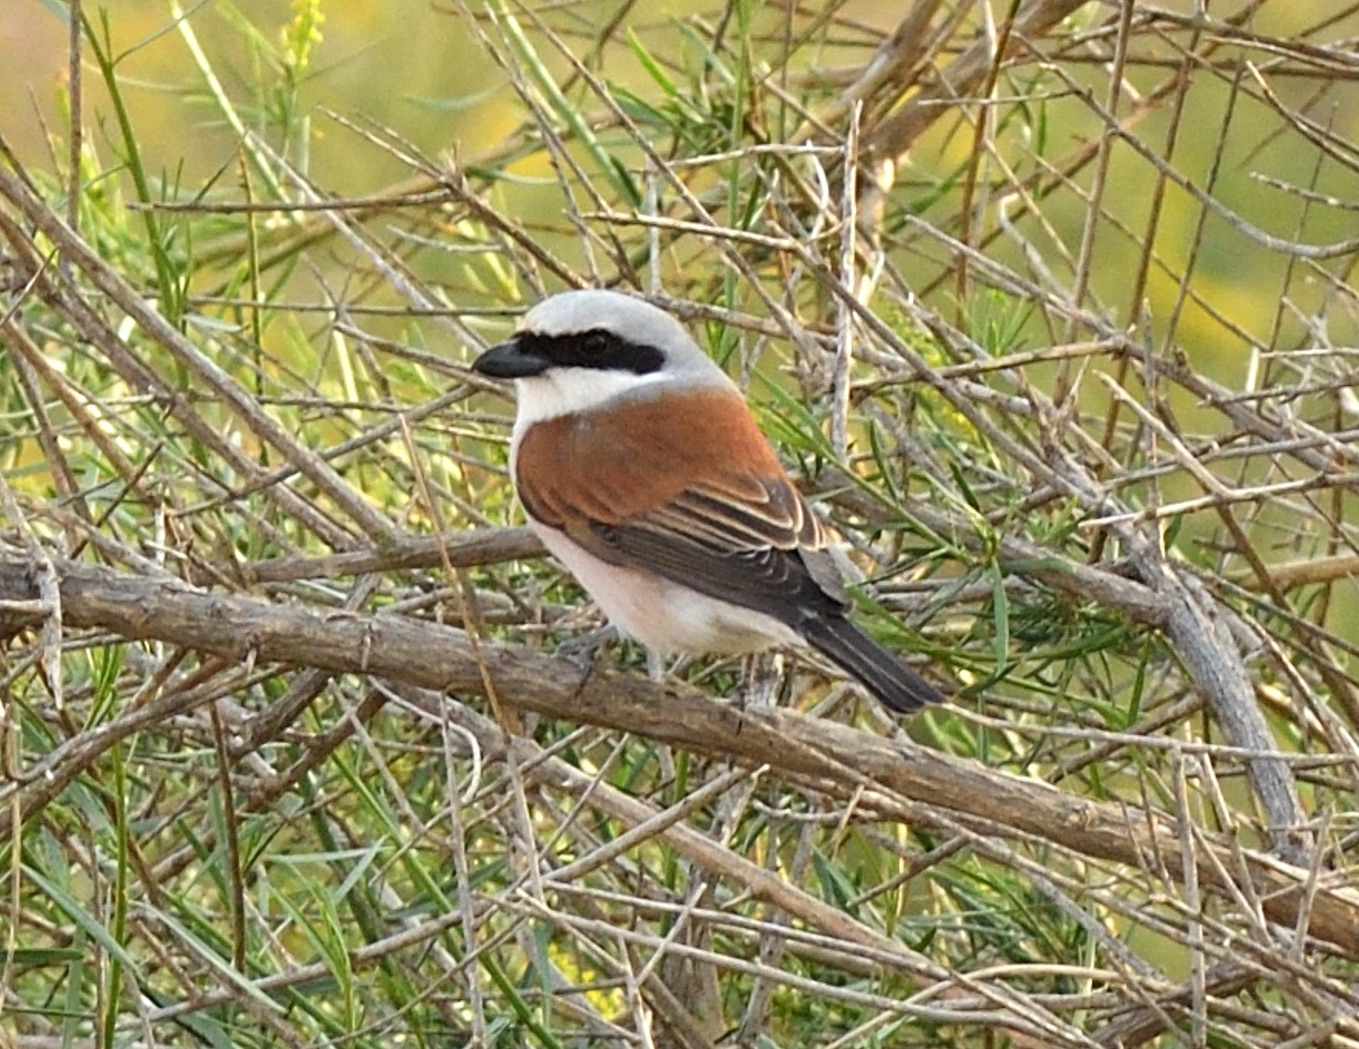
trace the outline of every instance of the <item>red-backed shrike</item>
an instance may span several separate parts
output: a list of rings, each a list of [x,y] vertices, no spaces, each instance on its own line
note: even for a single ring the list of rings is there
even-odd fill
[[[787,475],[747,408],[739,389],[666,311],[621,293],[590,289],[553,295],[528,311],[514,337],[479,356],[472,367],[483,375],[516,381],[518,410],[511,444],[511,473],[528,519],[548,549],[571,571],[616,626],[657,653],[746,653],[777,645],[808,645],[854,676],[891,709],[906,713],[943,698],[940,692],[845,617],[850,606],[821,525]]]

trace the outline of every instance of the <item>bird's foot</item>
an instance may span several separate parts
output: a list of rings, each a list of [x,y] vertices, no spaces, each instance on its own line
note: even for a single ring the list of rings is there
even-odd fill
[[[618,628],[611,624],[607,624],[585,634],[559,642],[554,652],[554,656],[569,661],[587,671],[592,671],[598,657],[600,649],[606,644],[618,640],[620,636]]]

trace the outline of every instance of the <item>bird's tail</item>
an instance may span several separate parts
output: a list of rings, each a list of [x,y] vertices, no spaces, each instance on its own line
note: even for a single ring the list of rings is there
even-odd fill
[[[930,703],[944,702],[945,696],[897,657],[843,616],[818,617],[802,625],[804,637],[808,644],[858,680],[890,709],[901,713],[911,713]]]

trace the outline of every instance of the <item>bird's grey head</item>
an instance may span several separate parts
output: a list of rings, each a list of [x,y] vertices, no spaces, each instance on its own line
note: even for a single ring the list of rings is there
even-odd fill
[[[514,337],[482,353],[471,366],[475,371],[491,377],[517,380],[520,417],[546,418],[595,407],[619,396],[636,395],[654,387],[675,384],[691,387],[729,384],[727,377],[697,346],[680,323],[667,312],[631,295],[605,290],[580,290],[556,294],[535,305],[524,317]]]

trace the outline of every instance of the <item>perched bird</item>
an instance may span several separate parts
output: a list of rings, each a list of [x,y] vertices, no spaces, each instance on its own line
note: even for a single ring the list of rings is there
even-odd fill
[[[482,375],[516,381],[517,409],[511,444],[511,470],[519,499],[543,544],[574,574],[615,626],[657,653],[747,653],[778,645],[809,645],[858,680],[891,709],[907,713],[944,698],[938,690],[846,618],[849,604],[822,527],[784,470],[731,379],[695,344],[675,317],[644,301],[610,290],[582,290],[552,295],[528,311],[514,337],[480,355],[471,366]]]

